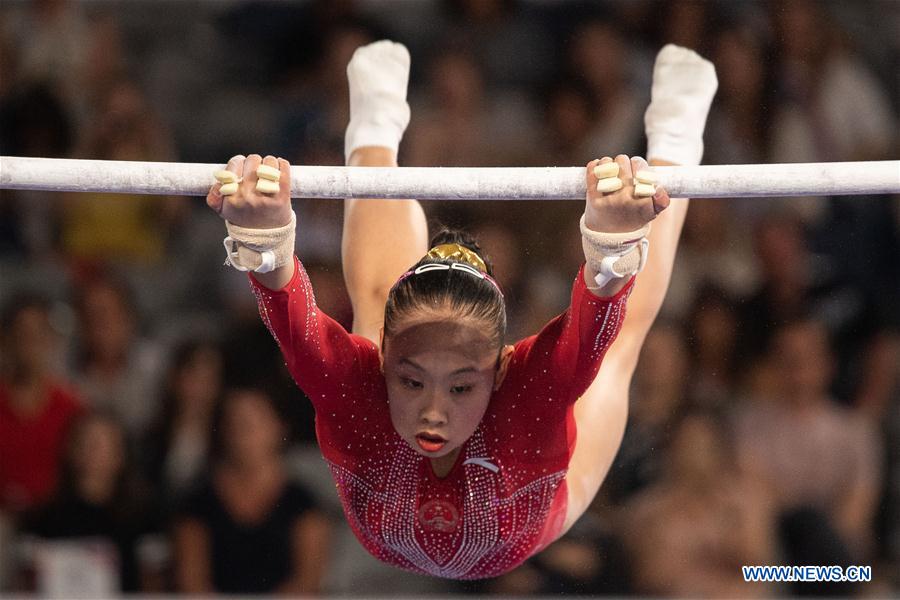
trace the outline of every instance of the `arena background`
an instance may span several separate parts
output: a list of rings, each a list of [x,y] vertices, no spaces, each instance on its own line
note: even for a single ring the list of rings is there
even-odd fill
[[[261,575],[270,564],[293,559],[304,583],[281,591],[330,595],[558,594],[780,596],[801,593],[895,595],[900,589],[900,319],[900,197],[698,200],[691,204],[667,301],[645,345],[632,390],[630,423],[618,459],[593,508],[565,538],[519,569],[497,580],[464,584],[411,575],[376,563],[353,540],[315,445],[311,408],[288,377],[274,343],[260,322],[244,275],[222,265],[224,227],[200,199],[1,191],[0,201],[0,514],[0,594],[89,595],[196,591],[179,529],[200,522],[214,530],[218,522],[193,490],[225,448],[256,452],[219,408],[223,398],[260,393],[271,399],[286,427],[283,465],[302,488],[289,519],[302,524],[310,551],[300,556],[224,557],[234,567],[229,591],[259,593],[276,585]],[[900,94],[900,2],[676,1],[581,2],[508,0],[251,2],[6,0],[0,6],[0,153],[7,155],[221,163],[235,153],[272,153],[298,164],[340,164],[348,109],[345,67],[355,47],[386,36],[406,44],[412,53],[411,123],[401,147],[401,164],[412,166],[574,166],[607,153],[641,154],[653,56],[668,41],[695,49],[715,63],[721,85],[707,125],[704,163],[745,163],[897,159]],[[580,257],[579,202],[425,203],[433,221],[475,230],[509,296],[510,342],[530,334],[565,307]],[[321,308],[349,327],[351,315],[340,268],[341,202],[298,200],[298,254],[309,268]],[[739,566],[767,564],[873,565],[873,582],[857,586],[744,584]]]

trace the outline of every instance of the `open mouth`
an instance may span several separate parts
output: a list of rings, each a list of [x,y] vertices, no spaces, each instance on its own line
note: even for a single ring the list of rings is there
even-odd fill
[[[440,436],[433,434],[423,432],[416,435],[416,440],[418,444],[424,451],[433,453],[441,450],[448,441]]]

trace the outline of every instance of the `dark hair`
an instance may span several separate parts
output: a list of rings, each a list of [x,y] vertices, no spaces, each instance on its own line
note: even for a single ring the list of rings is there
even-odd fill
[[[164,387],[162,397],[162,409],[160,417],[161,430],[170,433],[178,414],[178,404],[180,400],[176,386],[177,380],[181,373],[187,368],[204,352],[208,351],[216,354],[220,361],[225,360],[222,348],[216,341],[202,338],[190,338],[182,341],[174,348],[167,372],[163,383]]]
[[[222,348],[216,341],[205,339],[192,339],[183,340],[174,350],[163,383],[162,406],[157,420],[148,433],[146,443],[150,448],[147,452],[148,468],[154,479],[161,480],[166,456],[170,448],[181,401],[176,388],[176,379],[202,352],[209,351],[215,353],[220,360],[224,360]],[[222,400],[222,389],[220,388],[211,408],[210,421]]]
[[[208,464],[213,465],[221,464],[227,460],[229,451],[225,428],[228,412],[235,399],[244,395],[251,395],[259,399],[272,410],[277,420],[288,430],[289,424],[282,407],[275,400],[272,394],[263,387],[248,386],[230,388],[225,391],[214,409],[212,417],[212,426],[210,430]]]
[[[492,280],[479,278],[461,270],[451,269],[428,271],[403,278],[394,285],[388,296],[385,309],[384,330],[385,336],[392,334],[401,320],[411,313],[424,308],[448,307],[459,319],[473,319],[490,326],[490,340],[498,347],[502,345],[506,334],[506,311],[504,297]],[[493,276],[492,266],[473,237],[463,231],[444,228],[431,239],[431,248],[443,244],[458,244],[478,254],[485,263],[488,276]],[[414,270],[425,264],[452,264],[460,261],[452,259],[434,259],[426,256],[409,269]]]
[[[83,316],[86,308],[88,296],[94,289],[104,289],[112,292],[124,310],[137,325],[139,318],[139,308],[135,293],[130,284],[124,279],[118,276],[107,273],[102,273],[83,280],[73,293],[73,304],[78,315]]]
[[[122,444],[122,465],[117,475],[113,494],[106,504],[116,523],[121,524],[132,522],[146,509],[147,488],[141,478],[137,475],[132,463],[133,458],[127,431],[119,418],[110,411],[103,409],[94,409],[77,416],[67,428],[65,444],[61,447],[59,484],[51,506],[64,506],[80,498],[79,485],[79,474],[74,460],[78,444],[82,443],[85,432],[89,426],[95,423],[101,423],[111,426],[120,437]]]
[[[11,297],[0,309],[0,334],[8,335],[11,331],[13,326],[22,314],[29,310],[37,310],[49,316],[51,309],[51,302],[47,297],[37,293],[25,292],[21,292]]]

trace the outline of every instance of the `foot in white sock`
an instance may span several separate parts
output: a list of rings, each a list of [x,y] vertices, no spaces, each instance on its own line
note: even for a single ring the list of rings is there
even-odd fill
[[[647,160],[658,159],[684,165],[699,165],[703,152],[703,134],[709,110],[718,85],[714,65],[690,49],[668,44],[660,51],[655,61],[651,93],[651,102],[645,114],[645,129],[648,140]]]
[[[410,118],[410,109],[406,99],[410,62],[410,54],[404,45],[387,40],[382,40],[357,49],[347,67],[350,96],[350,119],[345,136],[345,157],[347,161],[355,149],[365,146],[380,146],[390,148],[396,153],[401,139]]]

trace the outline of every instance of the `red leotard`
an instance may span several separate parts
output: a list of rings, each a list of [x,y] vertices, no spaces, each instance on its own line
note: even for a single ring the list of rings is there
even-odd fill
[[[501,387],[494,392],[485,416],[445,478],[436,478],[428,458],[418,453],[397,434],[390,420],[387,395],[377,347],[369,340],[349,332],[317,308],[307,274],[298,260],[293,279],[280,291],[271,291],[251,279],[263,320],[279,344],[294,379],[315,406],[317,435],[322,453],[332,471],[347,519],[360,542],[373,556],[398,567],[445,578],[474,579],[497,576],[514,568],[555,540],[565,520],[567,503],[565,477],[575,442],[574,403],[594,379],[603,356],[620,329],[633,280],[612,298],[598,298],[586,289],[581,269],[574,282],[570,307],[536,334],[518,342]]]

